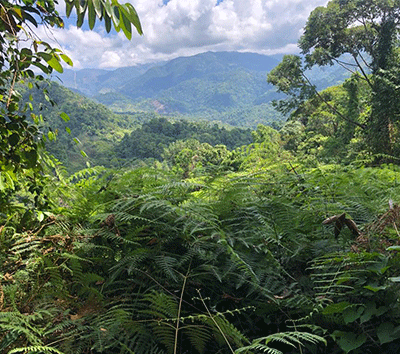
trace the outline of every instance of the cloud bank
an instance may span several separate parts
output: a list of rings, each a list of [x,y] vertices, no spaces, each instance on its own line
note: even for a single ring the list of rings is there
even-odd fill
[[[38,35],[56,41],[56,45],[60,47],[70,56],[74,63],[74,68],[114,68],[170,59],[180,56],[188,56],[207,51],[246,51],[264,54],[292,53],[297,51],[297,42],[310,12],[316,7],[327,4],[327,0],[129,0],[138,12],[144,32],[143,36],[134,34],[132,40],[128,41],[121,32],[106,34],[101,23],[96,25],[93,32],[85,28],[77,29],[73,24],[73,18],[67,20],[65,29],[50,30],[39,27]]]

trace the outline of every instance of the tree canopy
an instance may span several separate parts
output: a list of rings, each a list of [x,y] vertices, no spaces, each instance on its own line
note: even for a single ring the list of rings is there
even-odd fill
[[[306,69],[316,65],[322,66],[337,63],[345,67],[363,80],[370,86],[371,94],[369,102],[371,109],[369,116],[362,120],[354,120],[332,109],[335,114],[346,120],[350,121],[363,129],[366,142],[372,153],[376,154],[378,160],[386,161],[398,153],[396,136],[400,119],[400,108],[397,97],[397,90],[399,79],[398,35],[400,22],[399,18],[400,6],[399,2],[388,0],[331,0],[326,6],[317,8],[311,12],[299,42],[299,46],[304,56],[304,66],[300,57],[292,56],[285,56],[282,63],[269,74],[269,81],[277,86],[279,90],[292,96],[290,103],[282,103],[277,107],[292,109],[302,104],[307,98],[311,97],[310,93],[319,94],[312,87],[311,83],[306,80],[304,73]],[[353,61],[346,61],[350,57]]]

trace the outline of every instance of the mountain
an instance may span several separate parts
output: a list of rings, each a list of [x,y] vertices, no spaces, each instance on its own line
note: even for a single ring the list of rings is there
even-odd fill
[[[112,71],[100,69],[84,69],[75,71],[70,69],[64,69],[63,74],[57,74],[56,80],[64,86],[87,96],[92,97],[97,94],[111,91],[118,90],[121,85],[121,82],[126,83],[144,74],[147,70],[156,64],[145,64],[140,66],[118,68],[118,69]]]
[[[141,111],[154,112],[165,115],[193,117],[253,128],[259,123],[269,124],[284,118],[270,107],[271,100],[283,98],[266,80],[267,73],[279,63],[281,56],[268,56],[252,53],[226,52],[207,52],[193,56],[177,58],[167,62],[122,68],[111,71],[87,69],[75,72],[66,71],[61,77],[63,84],[88,96],[107,106],[114,112],[125,113]],[[320,89],[335,85],[342,81],[350,75],[340,66],[316,68],[307,73],[311,81]],[[257,112],[257,118],[252,117],[250,112]]]
[[[228,75],[232,73],[248,73],[247,78],[255,76],[252,74],[262,72],[265,80],[265,74],[280,62],[273,58],[252,53],[218,52],[220,53],[209,52],[189,57],[182,57],[169,61],[164,65],[151,68],[139,78],[122,86],[120,91],[130,98],[146,98],[155,97],[171,89],[182,88],[187,89],[190,84],[197,86],[199,81],[205,81],[217,87],[222,84],[230,86],[227,82]]]
[[[180,57],[164,63],[153,64],[122,68],[112,71],[89,69],[77,71],[66,70],[64,74],[60,75],[60,79],[63,85],[91,97],[108,106],[115,111],[134,111],[138,110],[151,111],[163,114],[209,115],[268,102],[277,97],[274,88],[266,82],[266,73],[279,63],[279,58],[251,53],[223,52],[208,52],[189,57]]]
[[[51,85],[42,82],[39,89],[34,88],[30,89],[26,86],[20,86],[19,90],[23,96],[23,100],[28,102],[31,95],[36,112],[44,117],[40,128],[48,137],[48,131],[55,132],[57,136],[55,141],[47,141],[46,146],[47,150],[59,159],[70,172],[84,168],[87,160],[96,164],[109,165],[113,157],[111,153],[115,144],[119,142],[126,133],[130,133],[135,128],[140,127],[142,123],[155,118],[154,113],[139,112],[135,115],[126,115],[114,113],[105,106],[68,89],[52,81]],[[53,104],[49,103],[44,95],[45,88],[48,92]],[[67,114],[69,118],[64,121],[60,116],[61,112]],[[81,151],[85,152],[90,158],[83,157]]]

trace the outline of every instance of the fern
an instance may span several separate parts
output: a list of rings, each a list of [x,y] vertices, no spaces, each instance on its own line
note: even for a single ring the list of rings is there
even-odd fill
[[[8,352],[8,354],[21,353],[31,352],[38,353],[48,353],[65,354],[55,348],[46,346],[27,346],[29,347],[17,348],[16,348]]]
[[[305,332],[301,332],[298,331],[294,332],[282,332],[273,334],[266,337],[259,338],[253,341],[250,345],[240,348],[235,351],[236,354],[252,352],[254,351],[259,352],[264,352],[270,354],[284,354],[281,350],[271,347],[270,344],[274,344],[276,343],[285,345],[293,348],[300,347],[304,345],[304,343],[309,343],[314,345],[327,344],[325,339],[317,335],[311,333]]]

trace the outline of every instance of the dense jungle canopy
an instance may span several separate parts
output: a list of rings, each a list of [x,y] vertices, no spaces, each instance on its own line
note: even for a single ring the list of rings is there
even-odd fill
[[[0,353],[115,354],[253,353],[284,354],[396,353],[400,351],[400,178],[399,155],[399,2],[390,0],[333,0],[311,12],[299,44],[303,56],[288,55],[268,75],[268,81],[287,97],[275,102],[275,107],[288,118],[250,130],[217,123],[196,122],[141,112],[117,113],[45,80],[49,73],[63,70],[61,63],[72,64],[63,52],[32,36],[38,23],[62,27],[63,23],[52,0],[24,0],[12,2],[0,0]],[[134,7],[108,0],[65,1],[67,15],[76,12],[78,28],[86,21],[91,29],[100,19],[107,30],[121,31],[129,39],[134,31],[143,32]],[[353,71],[343,83],[318,91],[307,76],[309,67],[330,65],[335,62]],[[83,132],[77,139],[70,133],[74,129]],[[87,166],[75,160],[78,152]]]

